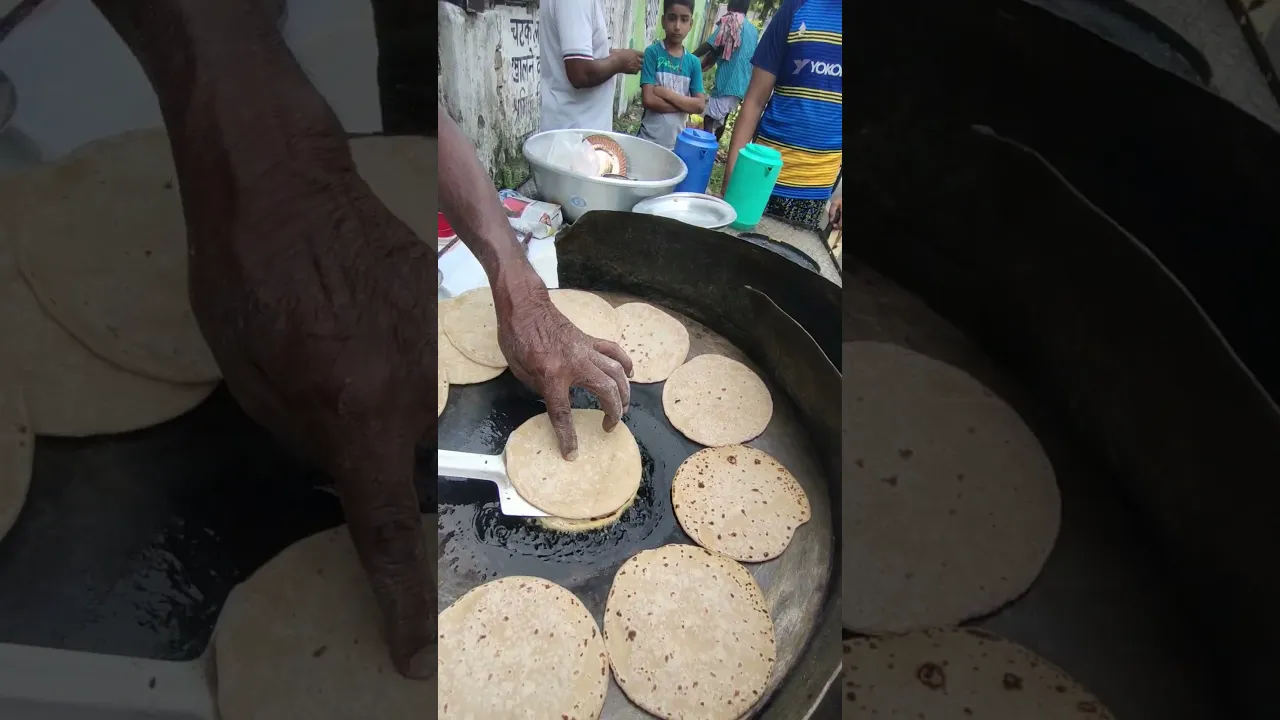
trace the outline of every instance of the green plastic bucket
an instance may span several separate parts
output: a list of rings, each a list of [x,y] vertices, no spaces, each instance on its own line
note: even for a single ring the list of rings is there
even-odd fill
[[[730,225],[735,229],[749,229],[759,222],[774,188],[783,163],[780,153],[772,148],[750,143],[739,152],[724,200],[734,208],[738,218]]]

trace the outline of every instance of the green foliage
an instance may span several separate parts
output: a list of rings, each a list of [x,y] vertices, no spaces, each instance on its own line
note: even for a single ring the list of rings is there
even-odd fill
[[[751,0],[749,10],[756,15],[757,19],[752,21],[759,30],[763,30],[763,25],[764,21],[771,17],[781,4],[781,0]]]

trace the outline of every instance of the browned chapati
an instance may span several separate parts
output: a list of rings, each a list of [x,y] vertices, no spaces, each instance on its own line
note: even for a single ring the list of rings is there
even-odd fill
[[[1060,522],[1060,498],[1052,466],[1034,435],[1014,410],[963,371],[903,348],[883,343],[844,343],[843,404],[843,562],[842,615],[846,628],[868,634],[895,633],[923,627],[952,625],[994,611],[1029,589],[1054,546]]]
[[[727,557],[693,545],[670,545],[638,553],[623,564],[615,576],[606,603],[604,621],[605,643],[616,680],[630,700],[660,718],[698,718],[706,720],[736,720],[761,700],[776,662],[775,630],[759,586],[743,566]]]
[[[516,576],[494,580],[469,591],[439,615],[439,672],[438,717],[471,720],[510,718],[573,718],[595,720],[602,710],[608,682],[606,654],[603,639],[592,616],[580,600],[567,589],[538,577]]]
[[[782,464],[767,453],[747,446],[735,445],[701,450],[688,457],[677,469],[673,482],[672,497],[675,513],[683,529],[700,545],[743,562],[759,562],[778,557],[788,546],[797,528],[811,518],[810,504],[800,484]]]
[[[663,389],[663,408],[669,422],[689,439],[707,446],[719,446],[745,443],[763,433],[772,417],[773,409],[772,399],[767,387],[757,374],[742,363],[720,355],[706,354],[692,359],[672,372]]]

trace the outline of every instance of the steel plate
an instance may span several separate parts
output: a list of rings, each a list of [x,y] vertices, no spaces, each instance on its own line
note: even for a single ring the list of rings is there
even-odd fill
[[[716,229],[727,226],[736,220],[736,211],[726,201],[708,194],[700,193],[678,192],[647,199],[634,206],[633,212],[655,215],[672,219],[703,228]]]

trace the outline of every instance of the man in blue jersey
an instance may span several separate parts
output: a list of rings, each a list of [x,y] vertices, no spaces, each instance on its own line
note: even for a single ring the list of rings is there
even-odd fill
[[[725,188],[730,186],[738,153],[754,137],[756,143],[778,150],[784,161],[765,213],[801,226],[819,228],[842,165],[842,10],[840,0],[786,0],[766,28],[753,58],[753,73],[732,134],[724,180]]]

